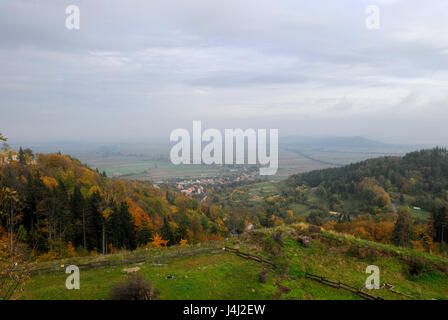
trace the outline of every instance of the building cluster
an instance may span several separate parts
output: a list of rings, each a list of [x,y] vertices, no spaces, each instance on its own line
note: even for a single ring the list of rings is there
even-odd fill
[[[6,151],[0,152],[0,165],[5,165],[10,163],[13,161],[18,161],[18,152],[14,150],[8,150]]]
[[[199,195],[203,194],[204,192],[204,187],[201,185],[195,185],[185,188],[184,189],[182,185],[178,185],[178,189],[180,189],[183,194],[188,196]]]
[[[22,152],[22,156],[21,157],[21,153],[12,149],[5,149],[2,151],[0,151],[0,166],[9,164],[13,162],[18,162],[22,161],[23,164],[31,165],[35,165],[37,163],[33,155],[26,152],[20,151]]]

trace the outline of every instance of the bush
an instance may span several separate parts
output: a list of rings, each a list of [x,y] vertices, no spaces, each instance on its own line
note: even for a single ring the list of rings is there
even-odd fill
[[[266,279],[267,273],[265,269],[262,269],[259,274],[258,279],[260,283],[266,283]]]
[[[319,233],[321,232],[321,228],[320,226],[310,225],[309,226],[308,231],[312,233]]]
[[[412,258],[408,263],[408,271],[412,279],[412,277],[414,277],[422,275],[424,273],[429,271],[430,269],[427,263],[421,259],[417,258]]]
[[[152,300],[156,299],[157,293],[150,282],[146,281],[142,276],[131,276],[123,283],[119,284],[112,288],[110,295],[112,300]]]
[[[269,238],[268,236],[264,238],[262,245],[263,250],[270,254],[270,255],[275,257],[276,256],[280,255],[282,252],[283,251],[281,246],[274,240],[272,236],[270,237]]]
[[[268,253],[271,261],[281,273],[286,273],[289,265],[289,261],[286,253],[282,247],[274,238],[281,239],[282,232],[277,232],[279,233],[269,235],[265,235],[261,245],[263,250]],[[276,235],[280,235],[281,236],[277,238]],[[284,240],[281,240],[282,245]]]
[[[284,247],[284,244],[282,236],[283,236],[283,235],[282,231],[278,231],[278,232],[274,234],[274,232],[272,235],[273,239],[282,247]]]

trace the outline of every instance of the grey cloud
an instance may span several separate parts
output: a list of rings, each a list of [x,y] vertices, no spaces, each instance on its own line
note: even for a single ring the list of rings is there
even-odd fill
[[[411,138],[417,132],[425,142],[448,139],[448,129],[438,124],[448,117],[445,94],[448,84],[448,23],[445,0],[434,0],[429,7],[419,0],[399,1],[383,1],[285,0],[279,1],[257,0],[208,0],[128,1],[110,0],[46,1],[2,0],[0,7],[0,130],[12,139],[53,139],[55,135],[59,137],[87,139],[101,136],[112,139],[121,135],[133,140],[156,136],[164,139],[172,128],[190,125],[192,120],[199,119],[219,127],[280,127],[288,134],[329,134],[366,135],[390,140]],[[79,4],[81,11],[81,31],[68,31],[65,27],[65,6],[73,3]],[[365,6],[376,3],[381,9],[381,30],[373,31],[365,29]],[[424,131],[412,129],[421,115],[431,106],[434,114],[425,114]],[[399,121],[398,112],[410,122]],[[374,120],[391,126],[378,125]]]

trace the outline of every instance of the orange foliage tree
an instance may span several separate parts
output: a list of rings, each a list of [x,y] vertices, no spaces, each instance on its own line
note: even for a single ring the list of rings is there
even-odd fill
[[[168,240],[164,240],[157,232],[152,239],[152,243],[150,243],[158,248],[163,248],[167,246]]]

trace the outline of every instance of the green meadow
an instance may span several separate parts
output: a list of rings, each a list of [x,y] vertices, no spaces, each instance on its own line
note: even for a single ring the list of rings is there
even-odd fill
[[[33,275],[26,284],[24,299],[109,299],[110,290],[130,276],[122,272],[122,268],[139,266],[140,270],[136,272],[152,283],[158,293],[158,299],[286,299],[291,300],[330,299],[341,300],[362,299],[355,294],[339,289],[329,287],[305,277],[306,273],[323,276],[333,281],[340,281],[357,288],[363,288],[368,274],[364,273],[368,265],[379,266],[381,284],[388,283],[407,296],[394,293],[387,289],[372,290],[368,292],[384,299],[448,299],[448,276],[443,266],[448,266],[448,258],[366,241],[349,236],[324,231],[317,236],[313,236],[311,247],[303,247],[297,240],[297,234],[307,234],[305,224],[292,227],[279,227],[275,229],[257,230],[221,243],[275,262],[280,261],[264,249],[263,241],[272,239],[271,234],[282,230],[284,245],[281,249],[284,269],[267,269],[267,283],[259,283],[258,274],[265,266],[223,250],[222,253],[203,253],[192,256],[164,259],[156,263],[145,263],[137,265],[107,267],[80,271],[80,290],[68,290],[65,286],[66,275],[62,269],[58,272]],[[410,267],[416,258],[423,266],[416,275],[411,273]],[[77,263],[84,263],[99,257],[78,258]],[[121,255],[110,255],[100,259],[121,259]],[[126,253],[126,257],[137,256],[142,252]],[[178,250],[175,248],[166,248],[168,252]]]

